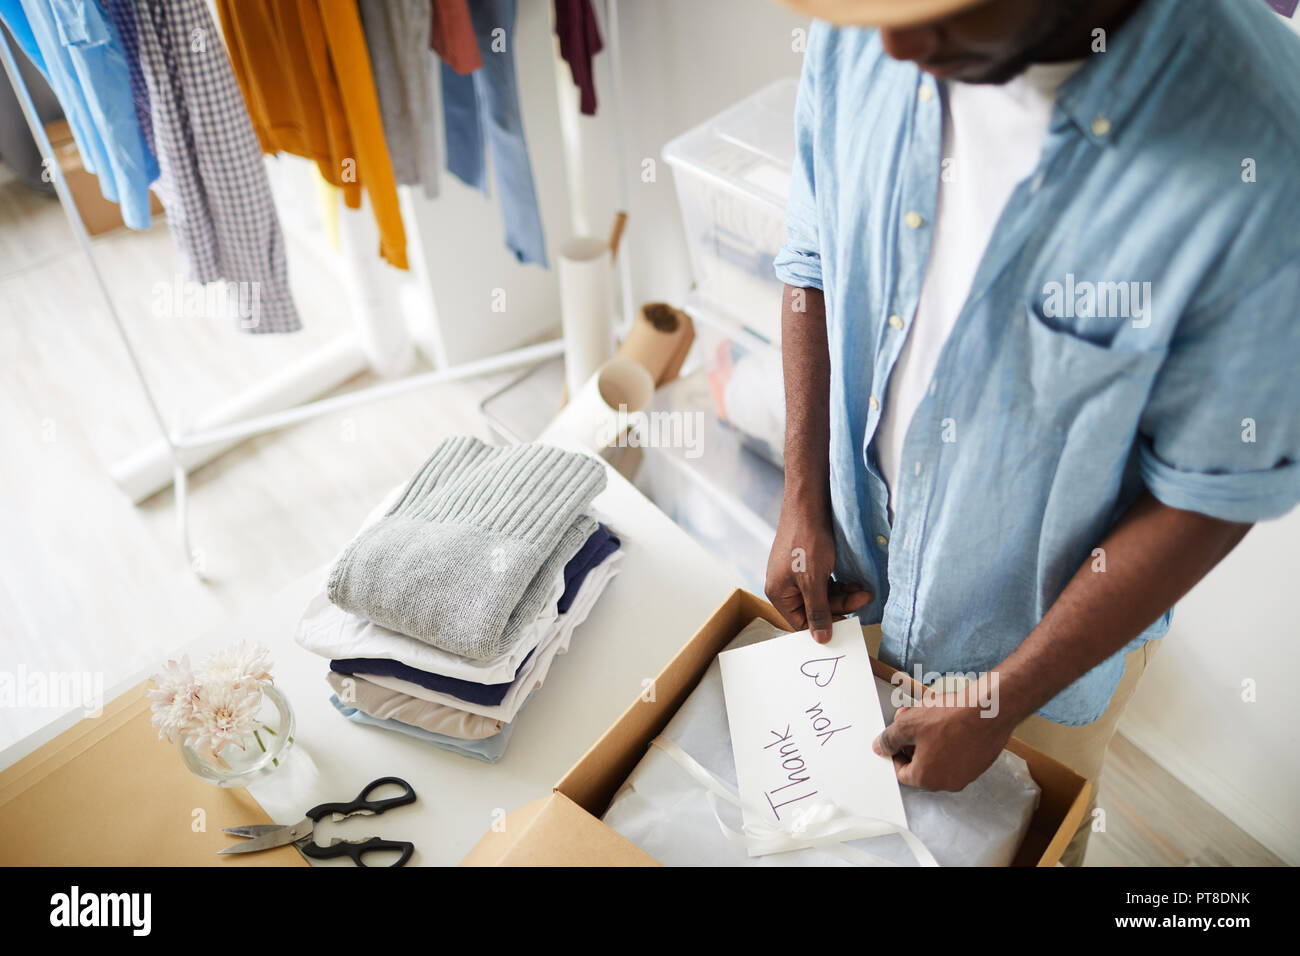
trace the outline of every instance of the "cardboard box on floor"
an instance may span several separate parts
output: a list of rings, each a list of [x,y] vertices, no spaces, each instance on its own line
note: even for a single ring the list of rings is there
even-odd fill
[[[557,784],[552,793],[507,815],[500,829],[487,833],[462,861],[465,866],[505,865],[526,866],[656,866],[658,861],[600,821],[613,796],[645,754],[651,740],[660,733],[697,684],[716,654],[757,616],[785,629],[783,620],[771,604],[737,588],[664,669],[655,681],[655,702],[638,699]],[[1086,812],[1091,785],[1077,773],[1013,737],[1007,747],[1025,760],[1043,795],[1013,866],[1055,866]],[[874,674],[888,681],[896,670],[872,658]],[[904,674],[904,687],[915,696],[918,687]]]
[[[55,157],[63,173],[78,212],[89,235],[96,236],[122,228],[124,224],[118,204],[104,198],[97,176],[86,170],[68,124],[65,120],[57,120],[46,125],[45,131],[50,140]],[[150,205],[152,216],[163,216],[163,208],[156,195],[150,192]]]

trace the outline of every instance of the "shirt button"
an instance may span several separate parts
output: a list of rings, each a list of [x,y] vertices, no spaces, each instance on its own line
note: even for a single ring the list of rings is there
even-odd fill
[[[1098,137],[1104,137],[1108,135],[1111,130],[1111,123],[1108,118],[1104,115],[1099,114],[1091,123],[1091,129],[1094,135]]]
[[[933,90],[929,85],[921,84],[918,90],[918,99],[922,102],[930,102],[933,97]]]
[[[880,406],[879,402],[875,396],[869,396],[869,405],[870,409],[874,411],[878,410]]]
[[[904,323],[900,316],[896,314],[890,316],[888,320],[890,326],[896,330],[902,330]]]
[[[914,465],[914,475],[919,476],[921,472],[922,468],[921,462],[917,461]]]
[[[876,541],[879,546],[883,548],[888,545],[888,539],[883,535],[876,535]]]
[[[908,211],[904,217],[904,221],[907,226],[913,229],[919,228],[923,222],[921,215],[915,211]]]

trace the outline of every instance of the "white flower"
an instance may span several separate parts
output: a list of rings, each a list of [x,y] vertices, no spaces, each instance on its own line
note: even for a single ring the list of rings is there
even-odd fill
[[[199,685],[191,669],[188,657],[184,657],[180,662],[169,660],[161,671],[152,678],[156,688],[148,692],[153,714],[152,724],[159,728],[159,739],[165,738],[173,742],[178,735],[183,737],[187,735],[193,720]]]
[[[239,683],[251,682],[257,688],[264,682],[271,682],[269,650],[263,647],[250,645],[242,641],[214,653],[205,659],[200,669],[201,683],[216,681]]]
[[[261,684],[243,681],[215,680],[208,679],[202,683],[198,690],[190,733],[189,745],[200,752],[209,751],[219,754],[224,747],[233,743],[241,749],[246,749],[246,740],[258,726],[257,717],[262,698]]]

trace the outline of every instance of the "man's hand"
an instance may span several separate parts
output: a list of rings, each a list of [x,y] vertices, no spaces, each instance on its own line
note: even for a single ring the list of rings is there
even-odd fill
[[[844,615],[860,609],[871,602],[872,595],[854,586],[831,581],[835,560],[834,538],[829,513],[823,508],[803,502],[787,501],[783,507],[779,524],[767,566],[765,590],[769,599],[790,625],[797,630],[810,629],[815,640],[822,644],[830,640],[832,615]]]
[[[873,742],[873,752],[893,758],[899,783],[926,790],[959,791],[983,773],[993,762],[1008,742],[1013,728],[1003,716],[980,716],[987,711],[962,693],[930,696],[920,704],[899,708],[893,721]]]

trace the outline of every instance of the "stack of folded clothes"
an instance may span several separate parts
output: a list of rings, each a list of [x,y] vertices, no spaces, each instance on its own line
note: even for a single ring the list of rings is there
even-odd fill
[[[301,646],[330,659],[331,703],[348,719],[405,733],[453,751],[494,763],[504,753],[516,715],[531,693],[542,684],[556,655],[566,652],[574,629],[583,621],[618,567],[620,541],[591,515],[591,503],[606,483],[603,464],[590,456],[536,443],[497,449],[471,437],[446,439],[392,503],[367,522],[330,569],[325,587],[309,604],[295,636]]]

